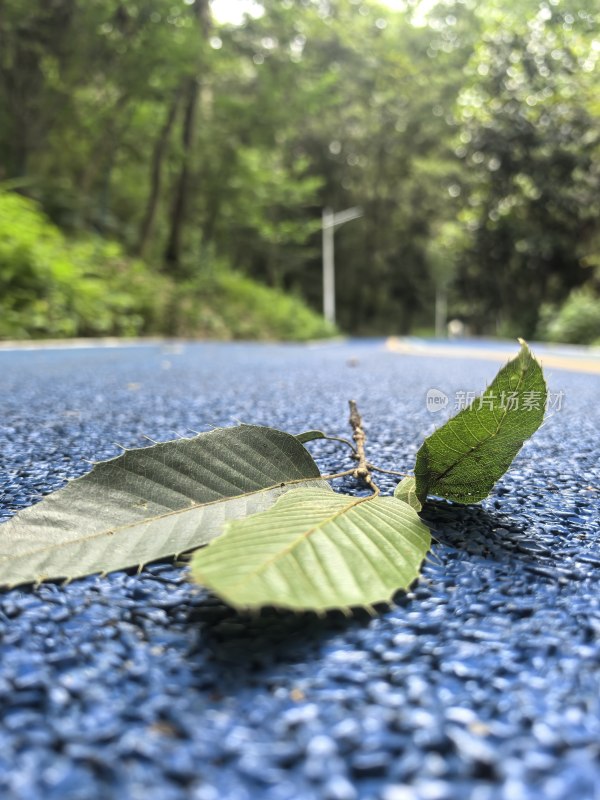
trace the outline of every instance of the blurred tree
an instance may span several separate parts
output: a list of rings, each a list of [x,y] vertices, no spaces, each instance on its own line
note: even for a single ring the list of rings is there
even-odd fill
[[[523,6],[512,16],[503,5],[490,4],[483,36],[466,71],[468,80],[458,100],[457,117],[460,132],[457,153],[464,166],[463,181],[465,202],[460,218],[471,237],[460,262],[457,290],[470,307],[468,312],[475,330],[531,336],[535,330],[542,301],[558,301],[587,277],[580,260],[590,239],[597,233],[600,208],[600,128],[597,103],[598,80],[594,72],[600,52],[593,42],[595,19],[579,6],[577,13],[542,3],[528,14]]]
[[[59,77],[68,60],[76,0],[34,0],[25,7],[17,0],[2,0],[0,7],[0,94],[2,101],[0,105],[0,179],[24,178],[29,173],[31,156],[46,146],[48,132],[70,103]]]
[[[151,162],[150,187],[142,220],[137,248],[138,255],[144,256],[153,235],[162,186],[163,165],[168,149],[171,132],[175,122],[181,101],[183,86],[176,88],[171,104],[167,107],[165,120],[154,146],[152,153]]]
[[[188,204],[189,188],[196,134],[196,121],[200,88],[200,74],[191,74],[186,80],[182,89],[184,106],[184,117],[181,136],[181,163],[178,178],[176,182],[170,218],[170,229],[164,259],[168,268],[175,273],[181,272],[182,262],[182,239]],[[198,44],[198,73],[205,65],[205,60],[201,56],[205,48],[211,25],[209,0],[193,0],[191,7],[193,15],[200,37]]]
[[[269,2],[262,17],[223,34],[224,50],[235,48],[245,61],[243,95],[236,100],[230,70],[218,95],[227,98],[223,126],[238,155],[252,145],[255,165],[260,164],[274,175],[272,150],[277,149],[279,165],[289,165],[291,185],[297,185],[294,163],[308,163],[307,174],[320,178],[322,190],[305,195],[307,236],[326,204],[338,209],[359,203],[367,211],[363,220],[338,233],[339,302],[342,326],[355,330],[408,330],[419,315],[429,314],[432,323],[435,291],[427,261],[428,231],[438,216],[447,213],[448,185],[453,183],[454,159],[447,135],[447,123],[461,80],[461,69],[470,47],[458,48],[456,32],[433,35],[443,43],[438,49],[428,49],[432,31],[411,26],[409,18],[374,3],[362,3],[359,14],[353,2]],[[223,238],[239,229],[242,233],[229,239],[242,244],[253,274],[265,278],[268,274],[268,226],[253,225],[254,236],[243,235],[246,210],[236,204],[243,198],[262,198],[259,169],[254,172],[254,189],[244,190],[244,157],[232,157],[236,172],[228,199],[229,214],[220,218],[226,223]],[[284,286],[299,285],[316,306],[320,304],[320,240],[315,232],[311,249],[303,248],[304,266],[288,258],[295,253],[291,240],[285,248]],[[281,210],[291,218],[299,207],[291,192]],[[263,210],[268,217],[266,200],[277,196],[266,177]],[[277,180],[281,188],[286,181],[280,169]],[[239,127],[230,111],[235,105]],[[233,219],[240,211],[239,224]]]

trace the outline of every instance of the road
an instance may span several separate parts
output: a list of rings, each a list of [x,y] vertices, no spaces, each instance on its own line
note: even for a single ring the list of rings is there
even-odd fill
[[[0,595],[0,797],[7,800],[130,800],[454,800],[591,799],[600,797],[600,467],[600,377],[590,365],[596,357],[547,352],[546,369],[553,404],[544,427],[528,443],[489,499],[475,507],[432,506],[426,513],[438,541],[416,589],[374,620],[361,611],[351,619],[270,612],[247,619],[188,583],[185,569],[163,562],[141,572],[10,591]],[[499,368],[485,343],[476,358],[460,343],[449,353],[432,344],[352,341],[309,345],[151,343],[119,347],[0,351],[0,520],[89,469],[89,463],[147,443],[239,421],[270,425],[294,432],[316,427],[346,436],[347,399],[355,398],[364,417],[370,460],[399,471],[411,470],[420,442],[458,406],[464,393],[480,391]],[[345,454],[334,442],[309,444],[324,472],[346,467]],[[441,413],[428,412],[426,398],[430,388],[444,393],[449,401]],[[393,477],[382,477],[383,492],[393,491]],[[551,355],[569,360],[569,366],[550,360]],[[358,491],[350,480],[338,488]]]

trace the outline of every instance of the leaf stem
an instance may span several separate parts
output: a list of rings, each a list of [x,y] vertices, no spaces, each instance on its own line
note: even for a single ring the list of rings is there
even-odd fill
[[[352,473],[357,480],[362,480],[377,496],[380,492],[380,489],[374,482],[371,474],[370,465],[367,461],[365,451],[366,435],[364,430],[361,416],[359,412],[355,401],[349,400],[350,414],[349,423],[353,431],[353,439],[356,445],[356,452],[358,464],[354,469]]]
[[[353,453],[357,456],[357,452],[356,448],[352,442],[345,438],[336,436],[327,435],[323,437],[326,440],[337,441],[345,444],[352,449]]]

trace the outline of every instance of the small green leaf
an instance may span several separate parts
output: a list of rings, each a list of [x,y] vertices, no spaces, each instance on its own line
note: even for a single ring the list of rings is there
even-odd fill
[[[314,440],[323,439],[327,438],[327,435],[323,432],[319,430],[311,430],[296,435],[296,439],[303,444]]]
[[[408,476],[403,479],[397,486],[394,492],[394,496],[398,499],[406,503],[417,512],[422,511],[422,504],[419,500],[416,493],[416,482],[414,477]]]
[[[311,481],[329,489],[328,484],[321,481],[318,468],[310,455],[294,436],[271,428],[243,425],[126,452],[117,458],[97,464],[91,472],[22,512],[0,527],[0,585],[9,586],[59,577],[72,578],[140,565],[199,547],[221,533],[224,522],[266,509],[285,491]]]
[[[212,590],[230,604],[239,608],[257,608],[267,605],[290,609],[324,611],[328,609],[366,606],[391,600],[396,590],[408,588],[419,574],[422,562],[431,544],[431,534],[412,508],[392,497],[352,497],[310,487],[290,491],[269,510],[228,524],[223,535],[192,557],[192,575],[194,580]]]
[[[506,471],[526,440],[538,429],[543,420],[547,390],[541,367],[523,340],[519,340],[522,346],[519,354],[502,368],[483,394],[426,439],[417,454],[415,473],[417,498],[424,503],[428,495],[435,495],[462,503],[478,502],[488,495],[496,482]]]

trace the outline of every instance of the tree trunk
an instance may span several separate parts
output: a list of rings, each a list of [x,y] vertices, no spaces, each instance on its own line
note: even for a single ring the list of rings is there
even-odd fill
[[[166,153],[171,132],[177,115],[182,93],[182,85],[177,89],[154,148],[151,165],[150,190],[141,226],[137,248],[137,252],[140,257],[144,256],[148,245],[152,237],[160,195],[162,180],[162,170],[164,158]]]
[[[106,168],[107,161],[111,159],[111,153],[117,148],[123,133],[129,123],[129,119],[124,113],[131,99],[130,92],[123,92],[106,115],[108,119],[97,140],[92,143],[86,167],[79,176],[78,183],[78,192],[81,197],[88,198],[94,194],[93,188],[96,181]]]
[[[170,271],[178,273],[181,262],[182,238],[188,196],[189,182],[191,167],[191,154],[195,131],[195,126],[199,87],[196,77],[186,80],[185,98],[186,97],[184,122],[182,130],[182,161],[180,171],[176,183],[171,215],[169,236],[165,254],[165,261]]]
[[[197,76],[188,78],[184,92],[185,102],[185,113],[182,131],[182,161],[179,175],[176,182],[175,191],[171,212],[170,231],[165,254],[165,262],[168,270],[174,274],[181,273],[181,262],[183,233],[188,200],[193,148],[196,126],[196,119],[200,86]],[[210,29],[210,13],[209,0],[195,0],[192,10],[199,26],[200,32],[206,39]]]

